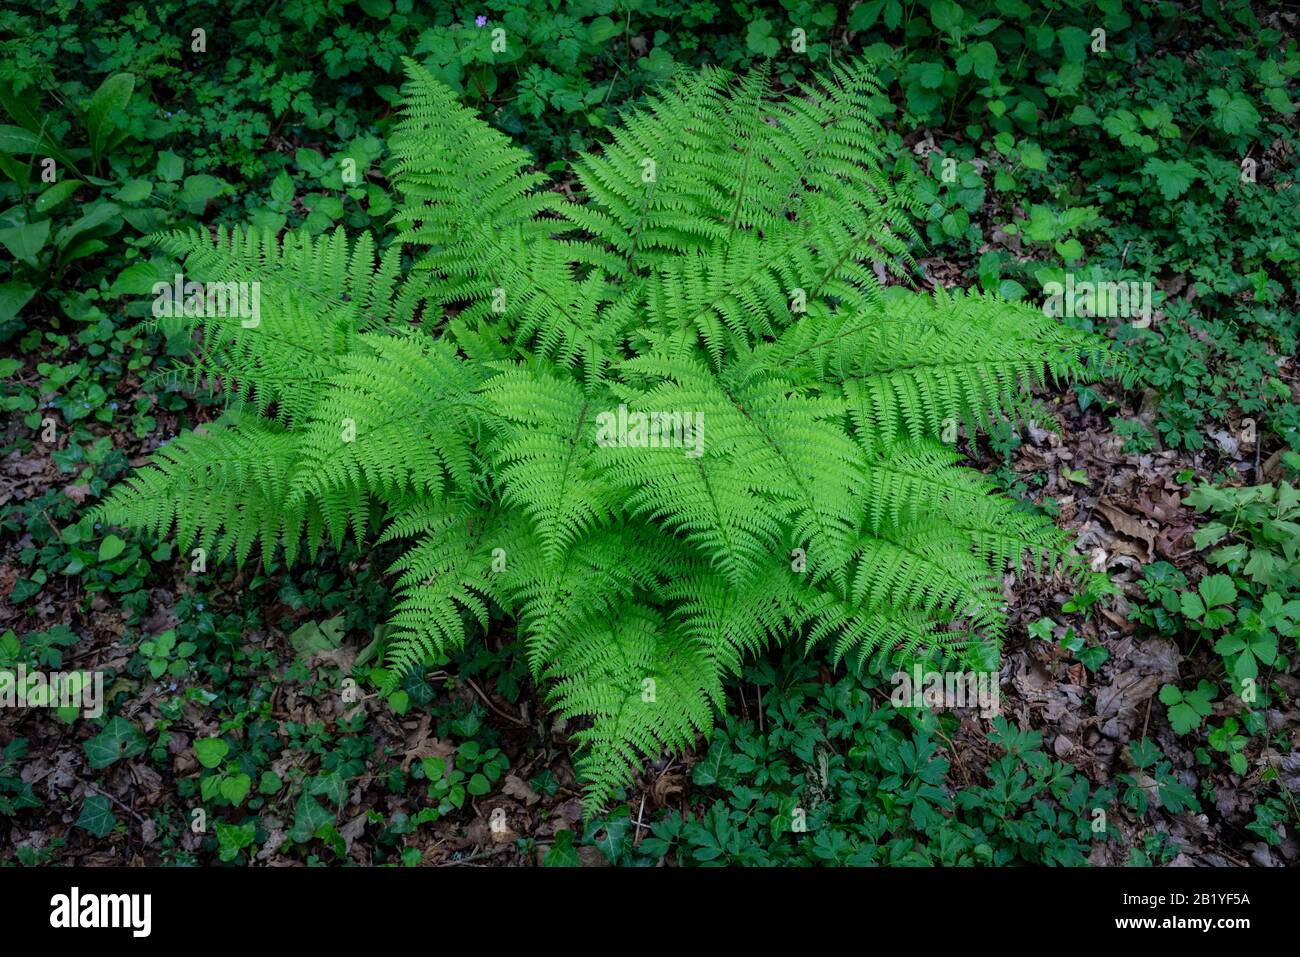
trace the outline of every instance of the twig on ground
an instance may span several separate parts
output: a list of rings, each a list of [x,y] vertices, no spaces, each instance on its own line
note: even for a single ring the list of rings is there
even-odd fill
[[[467,685],[473,689],[482,699],[495,714],[521,727],[527,727],[527,722],[513,716],[499,709],[477,685],[469,677],[462,678]]]

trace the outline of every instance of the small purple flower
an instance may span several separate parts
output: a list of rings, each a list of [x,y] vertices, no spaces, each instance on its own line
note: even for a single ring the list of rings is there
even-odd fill
[[[487,25],[487,17],[484,15],[478,15],[475,19],[475,23],[477,27],[481,28]]]

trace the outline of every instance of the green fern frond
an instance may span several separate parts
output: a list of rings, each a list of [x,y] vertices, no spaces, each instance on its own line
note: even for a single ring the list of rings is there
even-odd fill
[[[165,538],[174,535],[180,553],[188,554],[192,548],[202,548],[214,562],[229,557],[242,565],[256,542],[261,541],[264,562],[268,564],[277,544],[283,544],[289,563],[295,559],[306,524],[320,515],[307,503],[293,504],[288,499],[289,481],[300,456],[297,439],[275,424],[249,416],[230,415],[227,420],[181,436],[156,452],[151,465],[136,472],[93,512],[102,521]]]
[[[339,359],[339,371],[324,381],[324,390],[302,429],[303,466],[295,477],[296,494],[318,494],[329,488],[352,488],[392,501],[401,501],[405,494],[437,497],[452,489],[469,489],[475,484],[480,465],[470,442],[481,420],[474,391],[481,382],[475,368],[459,361],[448,344],[412,336],[367,335],[358,338],[358,351]]]
[[[483,388],[484,398],[505,424],[491,455],[494,473],[502,488],[502,501],[523,510],[532,521],[548,560],[557,561],[566,549],[609,516],[616,505],[610,484],[602,479],[594,460],[597,405],[573,382],[551,375],[521,368],[498,375]]]
[[[419,530],[419,540],[394,563],[389,572],[401,572],[396,582],[397,606],[390,619],[392,648],[388,663],[393,677],[388,690],[411,668],[432,654],[463,647],[467,638],[466,619],[476,622],[482,630],[488,627],[489,603],[503,604],[494,552],[505,538],[500,514],[463,506],[424,506],[409,511],[388,528],[381,540],[408,537]]]
[[[562,650],[565,665],[544,675],[555,683],[547,699],[561,718],[593,717],[593,725],[573,735],[586,752],[578,767],[584,779],[584,810],[589,817],[601,809],[641,761],[666,749],[683,751],[690,747],[697,735],[711,731],[714,705],[721,700],[721,688],[713,663],[699,643],[674,628],[651,609],[628,604],[611,620],[596,624]]]
[[[155,241],[200,282],[260,282],[261,322],[208,313],[185,318],[199,334],[190,376],[224,393],[231,408],[215,426],[181,437],[111,495],[98,512],[102,519],[245,561],[259,543],[264,563],[384,528],[377,540],[398,547],[386,692],[440,653],[465,645],[500,617],[512,622],[530,669],[558,714],[573,720],[589,817],[662,750],[685,750],[710,729],[725,679],[768,645],[799,641],[861,666],[896,653],[985,661],[1007,630],[1001,573],[1028,565],[1079,575],[1083,565],[1060,529],[998,492],[942,441],[1000,418],[1032,415],[1032,390],[1124,371],[1101,338],[1065,328],[1038,310],[979,292],[912,293],[880,277],[908,278],[917,237],[910,179],[888,160],[875,108],[882,94],[867,63],[844,66],[782,98],[761,69],[740,79],[711,68],[681,80],[631,114],[605,147],[576,161],[577,195],[571,200],[425,69],[408,60],[405,104],[390,139],[396,242],[245,230],[165,234]]]

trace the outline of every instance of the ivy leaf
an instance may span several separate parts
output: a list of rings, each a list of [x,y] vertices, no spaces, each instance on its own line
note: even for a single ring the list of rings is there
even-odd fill
[[[580,867],[581,863],[574,846],[574,835],[572,831],[566,830],[556,831],[554,842],[543,861],[543,867]]]
[[[295,808],[295,823],[289,835],[298,843],[304,843],[310,839],[321,826],[334,823],[335,817],[320,804],[315,798],[308,794],[302,794]]]
[[[91,794],[86,797],[80,814],[74,825],[87,831],[98,838],[104,838],[117,826],[117,820],[111,810],[110,798],[100,794]]]
[[[624,808],[621,813],[617,813],[611,817],[597,833],[588,835],[600,852],[612,863],[616,863],[621,855],[626,837],[632,823],[628,814]]]
[[[224,861],[232,861],[238,857],[239,852],[253,844],[256,832],[256,820],[251,820],[239,825],[233,825],[218,821],[215,826],[220,850],[220,858]]]
[[[345,781],[338,771],[331,771],[315,776],[308,787],[308,792],[313,795],[326,797],[330,800],[341,810],[346,797],[347,791]]]
[[[120,759],[134,757],[144,752],[147,746],[147,739],[132,723],[118,716],[110,720],[99,734],[87,740],[83,745],[90,766],[97,770],[107,767]]]
[[[1076,653],[1075,658],[1086,666],[1088,672],[1096,672],[1109,657],[1109,652],[1106,647],[1098,645],[1086,648]]]

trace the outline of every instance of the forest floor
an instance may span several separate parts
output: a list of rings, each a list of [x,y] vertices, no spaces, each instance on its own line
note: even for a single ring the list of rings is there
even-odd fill
[[[152,750],[122,742],[120,760],[98,769],[89,760],[87,723],[64,724],[46,709],[3,713],[4,733],[30,742],[19,773],[48,811],[11,821],[8,840],[52,862],[92,864],[161,863],[200,853],[201,836],[175,823],[197,802],[195,742],[235,728],[258,734],[258,718],[292,730],[280,753],[270,750],[262,770],[282,782],[343,760],[329,742],[346,740],[359,710],[367,713],[365,750],[346,749],[350,767],[337,830],[346,858],[369,863],[376,816],[415,815],[424,804],[417,788],[394,789],[388,776],[428,757],[454,758],[456,743],[438,737],[431,714],[400,716],[373,695],[354,703],[343,700],[332,683],[295,680],[283,663],[334,666],[347,675],[364,649],[354,635],[318,650],[299,642],[303,624],[316,637],[321,611],[290,600],[273,583],[247,570],[201,587],[187,573],[149,584],[140,635],[159,635],[203,615],[239,617],[252,596],[264,624],[242,637],[252,657],[238,666],[219,660],[209,678],[190,672],[191,687],[178,707],[176,677],[141,675],[128,613],[105,591],[87,592],[75,575],[44,591],[32,610],[45,633],[65,629],[82,637],[62,659],[62,667],[105,669],[117,678],[108,690],[119,714],[155,743]],[[1138,774],[1125,748],[1133,738],[1152,738],[1188,786],[1196,787],[1197,756],[1154,705],[1160,686],[1210,675],[1216,660],[1208,645],[1185,656],[1171,639],[1144,634],[1129,617],[1129,603],[1144,599],[1137,583],[1141,566],[1163,559],[1197,580],[1206,571],[1191,543],[1195,514],[1180,501],[1188,471],[1205,476],[1233,467],[1248,481],[1276,481],[1277,452],[1230,440],[1196,451],[1126,454],[1097,406],[1084,413],[1069,393],[1040,390],[1044,406],[1059,419],[1059,431],[1031,424],[1005,460],[983,440],[966,452],[987,473],[1010,464],[1010,475],[1034,483],[1033,498],[1056,500],[1062,524],[1121,589],[1086,615],[1060,616],[1056,637],[1068,626],[1110,655],[1094,674],[1050,642],[1030,638],[1029,624],[1054,614],[1072,593],[1060,579],[1007,575],[1011,628],[1000,677],[1001,715],[1021,728],[1042,731],[1045,747],[1096,785],[1109,785],[1120,773]],[[525,864],[561,830],[581,825],[581,802],[564,728],[553,725],[531,683],[509,699],[484,680],[449,673],[430,709],[482,715],[478,736],[498,741],[510,768],[489,793],[470,798],[463,812],[423,827],[406,841],[425,864]],[[1295,865],[1300,849],[1292,836],[1273,849],[1248,831],[1251,781],[1218,766],[1207,781],[1214,800],[1207,813],[1164,813],[1149,777],[1155,813],[1180,849],[1172,864]],[[667,808],[699,817],[709,793],[690,782],[699,752],[653,763],[629,796],[638,823]],[[62,496],[79,503],[88,490],[58,470],[48,450],[39,446],[0,460],[0,502]],[[981,779],[994,755],[985,718],[965,708],[951,740],[948,780],[955,785]],[[104,840],[74,825],[87,796],[106,795],[122,825]],[[1267,710],[1268,727],[1300,743],[1300,680],[1278,674],[1292,704]],[[255,860],[273,865],[301,863],[301,854],[278,851],[292,817],[285,807],[277,817],[271,792],[268,837]],[[7,539],[0,553],[0,595],[12,592],[23,571],[20,553],[37,545],[27,533]],[[1096,864],[1123,865],[1122,841],[1097,845],[1089,859]],[[1273,754],[1288,789],[1300,788],[1300,761]],[[757,699],[745,685],[734,685],[729,710],[747,715]],[[135,440],[124,451],[131,465],[143,463],[158,439]],[[18,625],[22,611],[0,604],[0,631]],[[139,384],[127,378],[118,387],[117,401],[126,406]],[[593,846],[576,848],[584,865],[607,862]],[[371,556],[354,555],[343,576],[369,568]],[[931,278],[957,272],[943,262],[927,262]],[[1215,716],[1240,710],[1239,700],[1215,702]],[[1121,390],[1102,387],[1105,402],[1123,405]],[[1279,371],[1300,394],[1293,362]],[[176,421],[163,415],[157,434],[174,434]],[[496,808],[505,809],[506,830],[490,826]],[[529,785],[547,771],[548,794]],[[503,649],[508,637],[493,633],[487,646]],[[245,707],[230,708],[229,698],[247,693]],[[1270,765],[1264,754],[1253,773]]]

